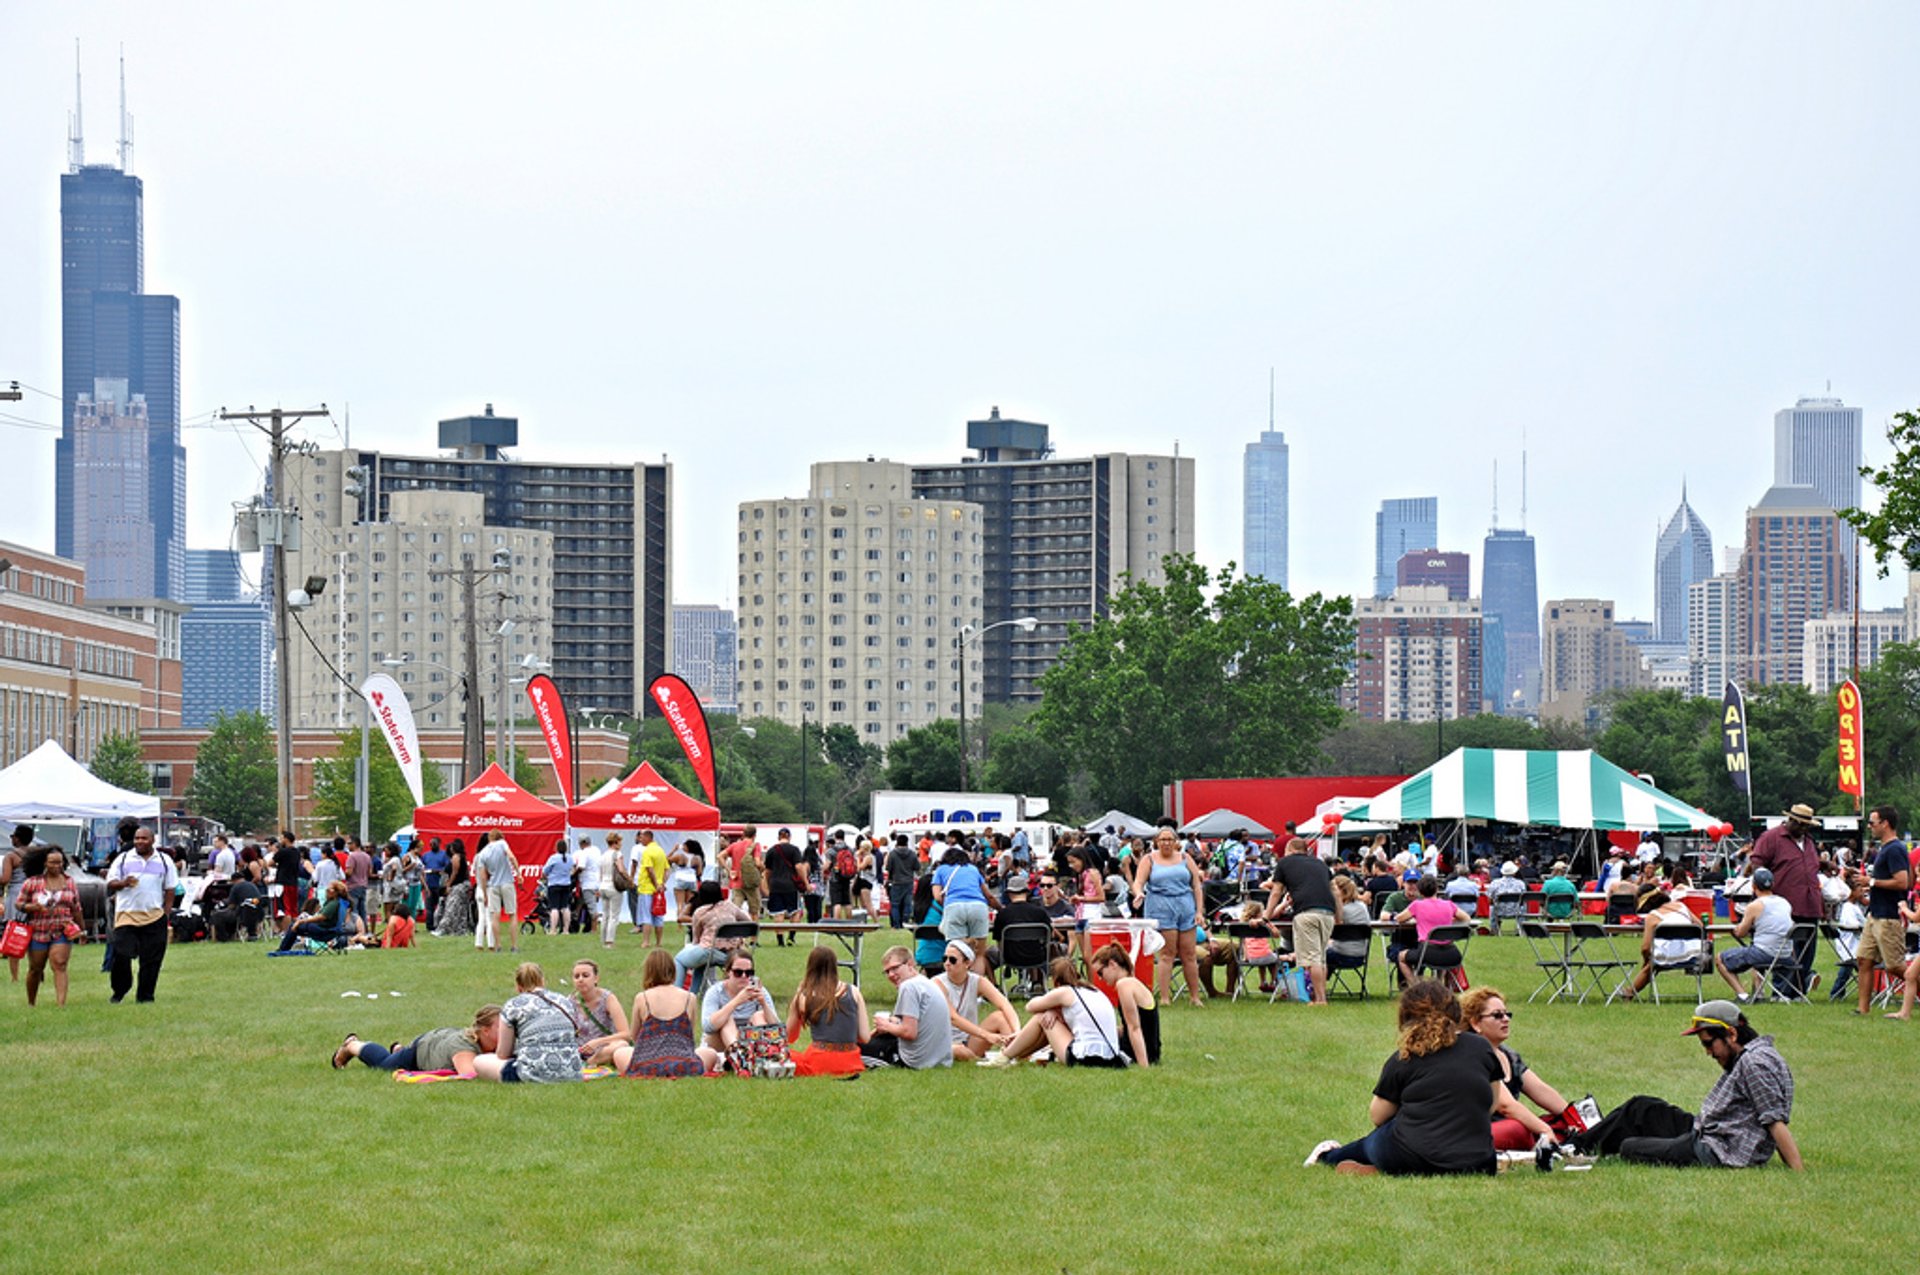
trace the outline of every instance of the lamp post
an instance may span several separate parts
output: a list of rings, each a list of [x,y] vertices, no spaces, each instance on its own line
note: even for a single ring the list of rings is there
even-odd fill
[[[465,672],[462,676],[466,699],[463,715],[463,767],[469,782],[481,772],[484,759],[482,732],[483,712],[476,716],[474,701],[479,692],[478,677],[476,594],[481,580],[491,576],[505,576],[511,572],[511,553],[504,548],[493,552],[486,568],[477,567],[472,553],[463,554],[461,568],[432,570],[427,573],[430,580],[452,580],[460,586],[462,597],[462,626],[465,643]]]
[[[510,686],[524,686],[536,676],[551,671],[551,664],[529,653],[520,660],[520,668],[524,671],[522,676],[511,679]],[[509,708],[506,725],[506,754],[510,759],[517,756],[515,736],[517,714]],[[503,699],[503,708],[507,707]]]
[[[967,685],[966,646],[996,629],[1009,626],[1018,627],[1022,632],[1031,633],[1040,621],[1031,615],[998,621],[977,629],[971,624],[963,625],[955,640],[960,665],[959,732],[960,754],[960,791],[970,791],[968,773],[968,750],[966,732],[966,691]]]

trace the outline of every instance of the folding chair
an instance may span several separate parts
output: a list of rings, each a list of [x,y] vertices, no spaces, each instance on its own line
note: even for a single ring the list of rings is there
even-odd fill
[[[1226,936],[1234,943],[1240,972],[1230,999],[1235,1002],[1246,986],[1250,970],[1259,970],[1264,977],[1273,971],[1274,989],[1269,998],[1271,1003],[1276,999],[1279,986],[1277,972],[1286,962],[1279,948],[1278,939],[1269,927],[1245,922],[1230,922],[1225,925]],[[1266,954],[1261,956],[1248,956],[1247,943],[1253,939],[1267,939],[1269,944]]]
[[[1571,993],[1574,983],[1571,968],[1567,959],[1567,945],[1562,943],[1544,922],[1529,919],[1519,921],[1518,929],[1527,942],[1536,967],[1544,972],[1542,979],[1529,996],[1527,1002],[1532,1003],[1543,990],[1553,989],[1548,1004],[1552,1003],[1562,994]]]
[[[1032,922],[1004,926],[999,937],[1000,963],[994,972],[997,981],[1010,970],[1025,975],[1027,984],[1044,987],[1050,960],[1049,947],[1053,927],[1048,923]]]
[[[1759,997],[1770,1002],[1793,1003],[1809,1003],[1802,982],[1803,965],[1801,959],[1804,944],[1813,944],[1817,937],[1817,926],[1812,923],[1800,923],[1792,927],[1789,943],[1784,950],[1773,955],[1767,964],[1754,971],[1759,977]]]
[[[1610,931],[1603,924],[1575,921],[1570,924],[1566,954],[1570,992],[1573,984],[1579,982],[1577,975],[1584,974],[1588,985],[1582,986],[1577,1003],[1584,1004],[1586,996],[1596,991],[1603,993],[1606,1003],[1610,1003],[1627,980],[1619,978],[1610,989],[1606,980],[1623,971],[1637,969],[1637,961],[1629,962],[1621,958]]]
[[[1655,958],[1649,983],[1655,1005],[1660,1004],[1659,988],[1661,974],[1676,973],[1693,976],[1696,985],[1695,1004],[1704,1000],[1703,984],[1705,973],[1713,968],[1711,940],[1702,926],[1696,923],[1677,922],[1660,924],[1654,929],[1653,940],[1656,944],[1666,941],[1692,941],[1700,944],[1699,955],[1679,961],[1665,961]]]
[[[1346,956],[1330,947],[1327,956],[1327,991],[1329,998],[1338,990],[1363,1000],[1367,998],[1367,981],[1372,952],[1373,930],[1370,925],[1361,923],[1335,924],[1329,941],[1334,944],[1356,942],[1366,945],[1363,952],[1359,957]],[[1358,980],[1357,993],[1349,978],[1356,973]]]
[[[1466,947],[1474,932],[1472,925],[1455,924],[1435,927],[1418,946],[1409,964],[1416,976],[1430,972],[1464,992],[1469,985],[1465,971]],[[1452,960],[1440,960],[1450,956]]]

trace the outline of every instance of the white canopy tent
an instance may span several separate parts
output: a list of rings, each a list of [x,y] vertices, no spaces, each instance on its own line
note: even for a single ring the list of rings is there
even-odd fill
[[[1227,808],[1218,808],[1180,827],[1180,833],[1208,837],[1222,837],[1236,830],[1243,830],[1253,837],[1272,838],[1274,831],[1256,820]]]
[[[122,789],[96,777],[68,755],[58,743],[50,739],[0,772],[0,817],[17,823],[31,820],[113,818],[122,816],[157,818],[161,812],[159,798]]]
[[[1132,837],[1145,836],[1154,832],[1154,825],[1117,809],[1111,809],[1104,814],[1082,825],[1082,831],[1092,834],[1103,834],[1110,827],[1116,828],[1121,835]]]

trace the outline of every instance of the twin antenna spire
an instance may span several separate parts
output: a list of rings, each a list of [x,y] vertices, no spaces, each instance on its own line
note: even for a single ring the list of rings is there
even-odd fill
[[[1523,429],[1523,443],[1521,459],[1521,497],[1520,530],[1524,531],[1526,527],[1527,497],[1527,452]],[[1497,530],[1500,526],[1498,507],[1498,462],[1496,457],[1493,464],[1492,528]]]
[[[77,172],[84,166],[83,111],[80,47],[76,38],[76,88],[74,110],[70,113],[68,142],[70,171]],[[126,107],[126,89],[124,47],[122,46],[119,62],[119,138],[117,146],[117,166],[122,173],[130,173],[133,147],[133,120]]]

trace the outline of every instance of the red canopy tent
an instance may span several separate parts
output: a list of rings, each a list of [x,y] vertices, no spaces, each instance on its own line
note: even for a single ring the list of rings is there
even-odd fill
[[[546,803],[519,786],[499,765],[493,763],[467,788],[441,801],[416,808],[414,822],[417,838],[439,838],[445,849],[454,837],[464,840],[469,864],[477,851],[481,832],[495,831],[503,835],[518,864],[517,883],[521,917],[530,915],[541,883],[541,871],[556,842],[567,834],[567,814],[563,808]]]
[[[575,829],[609,831],[646,828],[659,832],[715,832],[720,826],[720,811],[674,788],[649,762],[644,761],[615,787],[574,805],[568,814]]]

